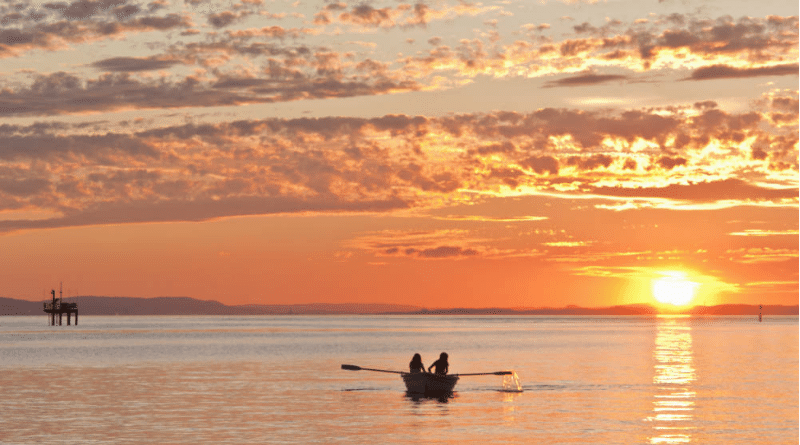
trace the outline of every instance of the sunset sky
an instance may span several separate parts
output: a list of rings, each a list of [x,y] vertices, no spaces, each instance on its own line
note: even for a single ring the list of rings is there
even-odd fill
[[[230,304],[392,303],[434,307],[554,307],[654,303],[654,283],[683,282],[695,304],[798,304],[798,2],[794,0],[439,1],[109,0],[44,3],[22,0],[0,4],[0,296],[42,301],[63,280],[65,295],[184,296]]]

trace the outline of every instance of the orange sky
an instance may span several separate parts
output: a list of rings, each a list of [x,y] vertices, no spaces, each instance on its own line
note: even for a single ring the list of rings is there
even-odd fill
[[[25,1],[0,7],[0,279],[0,296],[41,301],[62,280],[68,295],[187,296],[230,304],[340,302],[398,303],[432,307],[524,307],[653,303],[652,282],[672,273],[682,274],[695,290],[693,304],[798,304],[798,5],[792,2],[707,2],[698,8],[680,2],[458,1],[291,2],[252,0],[227,2],[100,0],[46,5]]]

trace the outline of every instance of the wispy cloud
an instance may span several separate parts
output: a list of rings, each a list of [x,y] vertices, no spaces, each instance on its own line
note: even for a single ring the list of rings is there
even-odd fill
[[[756,237],[773,236],[798,236],[800,233],[797,229],[783,230],[775,230],[753,229],[747,229],[743,231],[732,232],[728,235],[739,236],[752,236]]]
[[[620,75],[607,75],[593,74],[583,74],[575,76],[569,76],[553,81],[547,82],[546,87],[567,87],[588,86],[615,81],[624,81],[629,79],[628,76]]]
[[[798,260],[798,249],[760,247],[751,248],[731,249],[726,252],[729,260],[733,262],[748,264],[773,263],[790,261],[796,263]]]
[[[93,67],[104,71],[121,72],[131,72],[157,70],[169,68],[179,62],[174,60],[166,60],[154,58],[115,57],[97,61],[92,64]]]
[[[499,222],[503,223],[512,222],[520,222],[541,221],[549,218],[545,216],[530,216],[508,217],[503,217],[487,215],[448,215],[446,216],[434,216],[433,219],[452,221],[465,221],[488,222]]]
[[[781,65],[756,67],[752,68],[738,68],[725,65],[715,65],[696,69],[692,73],[686,80],[702,80],[734,78],[770,76],[798,75],[798,64],[785,64]]]
[[[131,34],[152,31],[164,31],[189,28],[192,22],[187,16],[174,13],[162,15],[150,14],[135,4],[125,6],[126,1],[116,1],[112,2],[100,1],[95,2],[80,0],[68,5],[64,3],[48,3],[42,8],[33,8],[24,14],[18,12],[19,16],[15,21],[20,25],[0,30],[0,58],[19,56],[29,51],[38,50],[56,51],[70,45],[87,43],[120,37]]]
[[[541,244],[550,247],[582,247],[587,246],[593,243],[589,241],[555,241],[553,242],[546,242]]]

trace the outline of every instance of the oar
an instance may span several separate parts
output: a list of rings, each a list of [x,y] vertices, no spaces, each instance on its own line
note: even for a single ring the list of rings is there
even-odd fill
[[[342,363],[341,368],[345,370],[360,371],[360,370],[371,371],[382,372],[389,373],[402,374],[404,373],[399,371],[385,370],[368,368],[364,368],[359,366],[353,365],[343,364]]]
[[[471,376],[490,375],[496,375],[500,376],[505,375],[511,375],[513,371],[500,371],[496,372],[478,373],[454,374],[451,375],[455,376]]]
[[[341,368],[345,370],[360,371],[360,370],[381,372],[390,373],[401,374],[405,373],[398,371],[375,369],[371,368],[366,368],[354,365],[342,364]],[[453,376],[471,376],[492,375],[496,375],[500,376],[505,375],[511,375],[513,371],[500,371],[496,372],[478,373],[454,374],[450,374]]]

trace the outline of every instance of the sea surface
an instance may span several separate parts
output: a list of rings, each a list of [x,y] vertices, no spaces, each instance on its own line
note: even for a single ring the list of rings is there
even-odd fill
[[[80,326],[49,326],[44,316],[0,317],[0,444],[406,444],[415,443],[438,444],[798,444],[798,317],[758,317],[382,316],[263,316],[217,317],[80,316]],[[398,374],[342,370],[342,364],[397,371],[406,370],[413,354],[420,353],[427,367],[444,351],[448,352],[451,374],[515,370],[522,392],[498,376],[462,376],[452,397],[439,399],[408,396]]]

